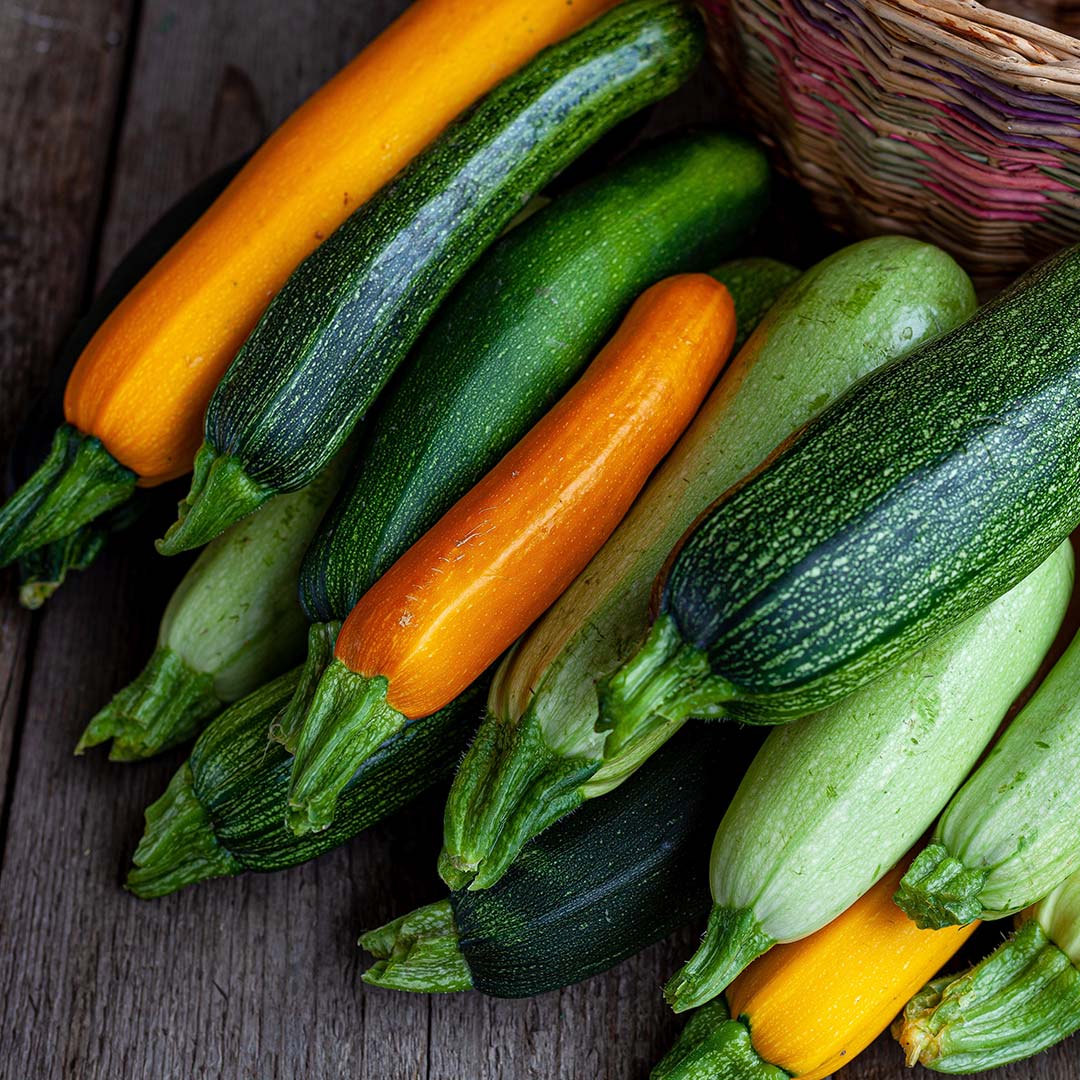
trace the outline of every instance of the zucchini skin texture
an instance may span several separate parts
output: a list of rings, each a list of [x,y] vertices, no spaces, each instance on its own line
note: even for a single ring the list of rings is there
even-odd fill
[[[338,448],[416,340],[441,300],[534,193],[613,125],[676,89],[690,75],[704,51],[701,19],[685,5],[667,0],[631,0],[539,55],[465,114],[390,183],[359,209],[294,271],[230,366],[208,405],[204,445],[196,460],[192,491],[162,549],[169,554],[205,540],[274,492],[294,490],[308,482]]]
[[[679,733],[638,772],[607,798],[590,802],[531,841],[499,882],[482,891],[459,890],[450,895],[461,948],[476,989],[496,997],[523,997],[566,986],[604,970],[704,914],[710,905],[705,864],[716,807],[736,784],[760,737],[755,731],[701,723]],[[725,768],[719,776],[715,762],[722,760]]]
[[[160,896],[207,878],[250,871],[269,872],[300,864],[342,844],[450,775],[474,726],[477,703],[487,687],[484,678],[433,717],[408,725],[367,760],[342,792],[332,826],[299,838],[286,827],[282,813],[293,759],[282,747],[266,739],[267,727],[293,693],[300,671],[295,668],[227,709],[204,731],[164,797],[147,810],[147,828],[128,877],[128,888],[142,897]],[[186,816],[170,813],[169,800],[178,801],[176,788],[191,806]]]
[[[659,604],[678,640],[701,652],[718,686],[710,696],[717,710],[748,723],[777,723],[826,707],[1012,587],[1038,565],[1080,522],[1080,338],[1080,248],[1072,247],[1041,263],[961,326],[866,378],[804,429],[772,462],[722,499],[684,540],[670,566]]]
[[[300,576],[301,603],[312,622],[343,620],[366,589],[513,446],[570,386],[638,293],[665,276],[706,266],[736,248],[755,224],[767,200],[768,170],[762,151],[741,137],[705,133],[680,136],[640,148],[623,162],[555,200],[505,236],[477,264],[442,307],[380,409],[351,484],[339,496],[306,554]]]
[[[6,468],[6,490],[9,495],[30,478],[51,449],[53,428],[63,419],[63,399],[68,376],[88,342],[112,311],[221,193],[247,159],[241,159],[211,175],[178,200],[146,231],[117,265],[84,314],[79,318],[57,355],[46,387],[17,431]],[[21,604],[32,609],[39,607],[61,586],[69,570],[84,570],[95,560],[112,533],[129,527],[145,510],[174,503],[176,492],[166,487],[162,493],[155,489],[137,489],[129,502],[98,519],[79,526],[64,537],[25,554],[18,559]]]

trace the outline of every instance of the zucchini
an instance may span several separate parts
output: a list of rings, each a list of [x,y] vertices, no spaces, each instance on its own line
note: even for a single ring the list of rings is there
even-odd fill
[[[630,774],[678,725],[664,725],[622,745],[594,730],[599,712],[594,680],[629,656],[647,626],[650,586],[671,548],[702,508],[759,463],[772,448],[868,370],[964,318],[975,308],[971,282],[952,258],[933,246],[906,238],[884,237],[855,244],[816,265],[785,293],[722,378],[701,412],[609,541],[551,610],[519,641],[496,673],[484,723],[454,782],[446,812],[440,872],[450,886],[484,888],[498,878],[525,841],[585,799],[604,794]]]
[[[10,496],[33,475],[41,461],[48,456],[57,417],[63,417],[64,390],[70,371],[95,332],[127,294],[224,189],[243,163],[242,159],[212,174],[180,199],[155,222],[120,261],[59,350],[46,389],[18,430],[8,459],[7,490]],[[110,534],[127,528],[147,509],[174,497],[169,493],[163,498],[157,489],[136,489],[131,500],[103,517],[79,526],[67,535],[21,555],[18,559],[21,604],[33,610],[41,606],[63,583],[69,572],[86,569],[103,549]]]
[[[278,496],[248,518],[235,524],[205,548],[175,590],[162,616],[156,649],[142,672],[93,717],[76,747],[76,754],[111,739],[110,759],[121,761],[140,760],[193,737],[225,707],[295,665],[304,655],[307,625],[296,595],[297,574],[306,547],[344,477],[352,456],[348,444],[314,482],[298,492]]]
[[[769,173],[760,149],[740,137],[704,133],[680,136],[638,150],[625,161],[549,204],[497,243],[472,270],[436,316],[372,426],[352,482],[339,497],[305,556],[300,575],[301,604],[314,626],[302,691],[282,724],[288,745],[306,711],[340,625],[361,595],[531,428],[577,377],[634,298],[650,284],[670,274],[705,266],[737,245],[753,225],[765,202]]]
[[[824,708],[884,671],[1022,580],[1080,523],[1080,356],[1080,247],[1068,248],[1039,264],[962,325],[867,377],[813,421],[762,469],[722,498],[685,536],[659,582],[659,614],[643,647],[601,687],[603,724],[623,743],[644,726],[689,715],[726,716],[754,723],[778,723]]]
[[[919,926],[934,927],[1005,917],[1031,905],[1080,867],[1080,792],[1075,781],[1080,774],[1080,640],[1077,636],[974,774],[948,804],[935,827],[933,837],[908,870],[896,898],[899,905]]]
[[[284,749],[266,740],[267,727],[294,692],[300,669],[295,669],[260,688],[225,711],[199,737],[188,760],[177,771],[163,796],[147,809],[145,832],[134,855],[126,886],[140,898],[158,897],[207,879],[250,871],[269,872],[297,865],[337,847],[396,810],[450,774],[473,727],[477,702],[487,687],[484,679],[434,716],[406,726],[362,765],[341,794],[334,823],[323,831],[297,838],[285,825],[281,811],[286,795],[292,759]]]
[[[911,999],[892,1030],[906,1054],[909,1067],[919,1063],[933,1070],[951,1074],[979,1072],[1014,1062],[1044,1051],[1080,1029],[1080,872],[1073,873],[1046,897],[1018,916],[1016,931],[989,956],[968,970],[936,978]]]
[[[1036,673],[1064,618],[1073,585],[1073,552],[1066,540],[1049,560],[1001,598],[878,679],[828,709],[772,731],[745,776],[717,831],[709,864],[713,905],[702,946],[665,989],[676,1012],[704,1003],[722,991],[750,961],[777,943],[804,939],[834,919],[866,892],[921,836],[978,759],[1012,703]]]
[[[801,271],[794,266],[768,257],[747,257],[733,260],[713,269],[710,274],[728,288],[736,305],[737,319],[737,330],[732,353],[738,352],[783,292],[801,276]]]
[[[711,817],[729,779],[733,785],[758,740],[755,731],[702,724],[680,733],[610,798],[591,803],[529,843],[498,884],[479,892],[465,890],[362,936],[361,943],[377,960],[362,976],[366,983],[395,989],[430,992],[474,989],[499,997],[523,997],[571,984],[601,971],[704,914],[708,893],[703,871]],[[723,758],[726,770],[718,777],[714,762]]]
[[[338,228],[288,279],[223,377],[207,408],[204,444],[196,456],[191,491],[160,547],[167,555],[201,544],[276,493],[301,488],[324,466],[390,377],[449,290],[535,192],[614,124],[674,90],[691,74],[703,51],[701,19],[684,4],[667,0],[629,0],[567,39],[539,53],[531,63],[501,83]]]

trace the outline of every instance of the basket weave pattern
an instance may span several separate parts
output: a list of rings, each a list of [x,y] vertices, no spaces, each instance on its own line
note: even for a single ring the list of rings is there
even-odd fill
[[[811,191],[817,207],[831,224],[858,236],[897,231],[930,239],[954,253],[985,286],[1008,279],[1042,255],[1080,238],[1080,40],[968,0],[705,0],[713,51],[734,92],[767,142],[778,151],[779,165]]]

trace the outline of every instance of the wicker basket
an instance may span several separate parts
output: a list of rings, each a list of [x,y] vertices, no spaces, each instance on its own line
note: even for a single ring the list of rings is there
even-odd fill
[[[779,166],[805,186],[829,223],[857,236],[896,231],[928,238],[955,253],[984,288],[1005,281],[1043,254],[1080,238],[1080,40],[969,0],[705,0],[714,52],[733,89],[767,142],[778,151]]]

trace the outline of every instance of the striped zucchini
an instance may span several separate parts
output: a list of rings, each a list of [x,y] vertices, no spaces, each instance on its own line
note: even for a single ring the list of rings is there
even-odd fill
[[[283,721],[283,738],[290,744],[331,651],[337,628],[364,591],[527,432],[577,377],[633,299],[650,284],[670,274],[702,267],[731,250],[746,236],[766,202],[768,172],[761,150],[738,136],[704,133],[681,136],[642,148],[620,164],[557,199],[510,232],[482,258],[440,310],[379,412],[350,485],[342,492],[305,556],[300,576],[301,603],[313,624],[309,660],[298,698]]]
[[[1017,930],[988,957],[967,971],[945,975],[928,983],[908,1004],[892,1030],[906,1053],[908,1066],[921,1064],[935,1071],[952,1074],[978,1073],[1038,1054],[1080,1030],[1080,870],[1070,876],[1041,901],[1017,916]]]
[[[708,903],[704,869],[711,817],[729,779],[733,786],[758,740],[756,732],[701,724],[682,733],[608,799],[593,802],[532,841],[496,886],[480,892],[461,891],[362,936],[360,944],[377,958],[362,978],[369,984],[395,989],[426,992],[474,989],[499,997],[523,997],[571,984],[601,971],[702,915]],[[722,755],[726,769],[718,776],[714,764]]]
[[[676,723],[655,727],[623,745],[597,732],[596,678],[628,657],[647,627],[650,585],[679,536],[705,506],[752,469],[777,444],[868,370],[962,320],[975,308],[971,281],[950,257],[935,247],[905,238],[884,237],[855,244],[819,263],[784,294],[720,381],[706,405],[609,541],[551,610],[520,640],[496,672],[484,722],[456,777],[446,811],[440,873],[451,887],[485,888],[498,878],[527,840],[582,801],[605,793],[625,778],[678,727]]]
[[[904,876],[896,901],[919,926],[934,927],[1005,917],[1031,905],[1080,867],[1080,699],[1080,639],[1078,635],[981,765],[950,802],[935,827],[933,837]]]
[[[924,833],[988,744],[1012,702],[1036,673],[1064,618],[1073,585],[1073,552],[1066,540],[1049,560],[1002,597],[889,672],[828,709],[772,731],[751,766],[722,819],[713,844],[710,869],[713,908],[704,940],[692,959],[669,983],[665,994],[677,1012],[702,1004],[719,993],[756,957],[777,943],[799,940],[825,926],[864,894]]]
[[[353,456],[348,444],[314,482],[298,492],[278,496],[248,518],[235,524],[204,549],[172,595],[161,620],[157,647],[142,672],[93,717],[76,747],[76,754],[111,739],[110,759],[124,761],[143,759],[195,736],[222,709],[298,663],[303,658],[307,624],[296,597],[296,582],[303,553],[342,481]]]
[[[340,845],[399,808],[449,775],[474,724],[476,703],[487,687],[484,679],[432,718],[406,726],[365,762],[342,792],[334,822],[328,829],[297,838],[285,825],[282,813],[292,760],[286,751],[265,739],[268,725],[294,692],[300,669],[294,669],[231,706],[206,729],[160,799],[146,809],[146,827],[125,884],[140,898],[158,897],[203,880],[250,871],[270,872],[300,864]]]
[[[704,48],[700,18],[684,4],[670,0],[630,0],[544,52],[499,85],[332,234],[288,279],[224,376],[207,409],[204,444],[196,457],[191,490],[160,548],[169,554],[202,544],[276,493],[301,488],[326,464],[384,385],[452,286],[536,191],[614,124],[678,87],[694,69]]]
[[[26,483],[49,454],[57,418],[63,416],[63,398],[68,375],[90,339],[123,298],[208,207],[238,171],[242,160],[219,170],[182,197],[155,222],[115,267],[85,314],[80,319],[57,355],[46,391],[19,428],[8,461],[7,488],[10,495]],[[19,555],[20,602],[27,608],[37,609],[61,586],[69,572],[86,569],[100,553],[112,533],[126,528],[147,509],[173,499],[172,493],[153,489],[135,489],[129,501],[98,519],[76,526],[70,533]]]
[[[1080,246],[1044,260],[960,327],[869,376],[810,424],[761,470],[721,499],[682,540],[660,583],[659,615],[639,652],[606,680],[601,689],[603,723],[624,743],[656,716],[673,721],[688,715],[726,715],[752,723],[784,722],[837,701],[1016,584],[1080,523],[1080,352]]]

